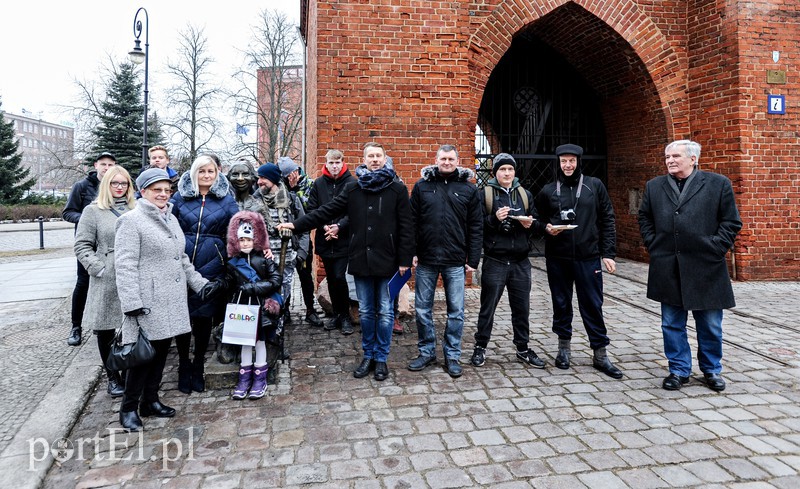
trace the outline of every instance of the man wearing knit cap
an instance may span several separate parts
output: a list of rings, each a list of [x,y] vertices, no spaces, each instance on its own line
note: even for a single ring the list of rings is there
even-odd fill
[[[481,278],[480,310],[475,338],[475,347],[471,360],[472,365],[478,367],[484,365],[487,347],[491,337],[495,311],[504,289],[508,288],[508,298],[511,309],[513,336],[517,359],[535,368],[544,368],[545,364],[528,345],[531,280],[531,265],[529,259],[529,238],[532,233],[542,233],[543,226],[533,216],[533,197],[519,182],[515,175],[517,162],[508,153],[499,153],[493,159],[492,172],[494,176],[487,184],[484,210],[483,245],[484,255]]]
[[[253,194],[253,198],[246,201],[243,210],[258,212],[262,215],[267,226],[271,251],[277,262],[280,253],[282,240],[276,227],[282,223],[291,223],[305,214],[303,207],[298,197],[287,189],[283,182],[281,172],[278,166],[272,163],[266,163],[258,168],[257,172],[259,189]],[[307,255],[309,235],[305,233],[296,235],[289,240],[285,257],[284,274],[282,278],[282,294],[287,305],[290,299],[296,260],[305,260]],[[291,320],[287,306],[285,323],[289,324]]]
[[[624,375],[608,358],[606,348],[610,343],[602,314],[603,292],[603,264],[609,274],[615,272],[616,235],[614,210],[605,187],[599,179],[583,174],[581,167],[582,147],[572,144],[564,144],[556,148],[555,181],[546,185],[536,197],[536,209],[546,232],[545,246],[546,268],[553,306],[553,331],[559,338],[558,352],[555,361],[556,367],[567,370],[570,366],[573,311],[572,305],[573,285],[577,293],[580,314],[589,339],[590,346],[594,352],[593,367],[616,380]]]
[[[306,251],[306,259],[301,261],[299,257],[295,264],[300,280],[303,297],[306,308],[305,320],[313,326],[318,327],[324,326],[316,313],[314,306],[314,296],[315,284],[312,276],[313,254],[313,243],[309,238],[309,247]],[[278,159],[278,165],[287,188],[299,198],[304,210],[308,211],[308,203],[312,182],[305,174],[301,173],[300,167],[290,158],[285,156]]]

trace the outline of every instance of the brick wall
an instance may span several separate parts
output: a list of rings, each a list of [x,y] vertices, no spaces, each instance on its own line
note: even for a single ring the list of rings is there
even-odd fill
[[[733,180],[745,227],[735,247],[736,275],[744,279],[800,279],[800,178],[796,170],[800,142],[798,59],[800,8],[795,0],[728,1],[688,0],[566,0],[512,1],[491,0],[451,1],[391,0],[322,2],[307,1],[309,49],[309,93],[308,160],[319,163],[329,147],[341,148],[351,169],[361,161],[361,146],[372,139],[384,144],[408,186],[417,180],[420,167],[431,163],[438,144],[454,142],[465,156],[472,150],[478,110],[489,76],[517,33],[528,30],[559,52],[581,74],[599,97],[607,133],[609,189],[618,215],[619,255],[645,261],[635,214],[636,198],[647,180],[664,172],[663,148],[670,140],[691,137],[703,144],[702,168],[726,174]],[[766,93],[786,94],[789,112],[786,116],[766,115]],[[786,69],[789,84],[767,86],[765,69]],[[782,51],[778,64],[771,61],[772,50]]]

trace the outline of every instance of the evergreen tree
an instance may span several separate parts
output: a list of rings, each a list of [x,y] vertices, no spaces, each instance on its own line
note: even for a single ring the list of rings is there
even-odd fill
[[[148,115],[148,146],[150,147],[158,145],[165,145],[163,138],[163,125],[157,111],[155,111]]]
[[[92,152],[89,156],[90,163],[94,163],[94,158],[102,152],[107,151],[115,155],[118,164],[123,166],[134,175],[138,174],[141,168],[142,160],[143,105],[142,96],[142,86],[139,82],[132,63],[126,62],[121,64],[107,91],[105,99],[101,104],[100,122],[92,132],[96,139],[93,145]]]
[[[19,144],[15,139],[14,128],[12,122],[6,122],[3,118],[2,101],[0,98],[0,204],[13,204],[19,202],[25,192],[34,186],[35,178],[28,178],[31,170],[21,167],[22,154],[18,152]]]

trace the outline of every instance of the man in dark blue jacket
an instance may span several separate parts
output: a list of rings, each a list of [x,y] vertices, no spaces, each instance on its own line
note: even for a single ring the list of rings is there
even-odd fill
[[[416,235],[416,278],[415,301],[419,356],[408,365],[409,370],[418,371],[436,362],[436,332],[432,313],[437,281],[440,274],[444,287],[447,306],[447,318],[443,341],[445,368],[452,378],[460,377],[463,371],[460,363],[464,313],[464,290],[466,273],[474,271],[480,260],[482,242],[483,222],[481,194],[473,183],[474,173],[469,169],[459,167],[459,157],[456,148],[451,145],[441,145],[436,154],[436,164],[422,168],[422,177],[413,188],[410,202]]]
[[[559,338],[558,353],[555,360],[556,367],[567,370],[570,366],[573,311],[572,305],[573,285],[577,293],[580,313],[594,354],[593,367],[616,380],[624,375],[608,359],[606,348],[610,343],[602,314],[603,292],[602,265],[610,274],[615,272],[616,235],[614,210],[605,187],[599,179],[582,174],[581,165],[582,147],[570,143],[556,147],[556,180],[546,185],[536,197],[536,209],[546,231],[545,251],[547,275],[553,303],[553,331]]]
[[[86,178],[74,184],[62,215],[64,220],[75,224],[76,229],[83,211],[97,196],[99,183],[109,168],[116,165],[116,158],[110,153],[104,152],[99,155],[94,164],[95,171],[90,171]],[[81,324],[89,287],[89,274],[78,260],[77,265],[77,280],[72,296],[71,331],[67,343],[71,346],[77,346],[81,344],[82,338]]]
[[[349,242],[349,219],[346,213],[333,218],[331,221],[316,229],[315,238],[315,251],[320,257],[324,265],[327,283],[334,316],[325,326],[325,330],[341,329],[343,335],[353,334],[354,330],[349,313],[349,291],[346,277]],[[343,153],[338,150],[329,150],[326,155],[326,161],[322,171],[322,175],[315,180],[309,192],[307,211],[311,212],[333,201],[354,178],[343,161]]]
[[[528,256],[530,247],[529,240],[532,233],[542,233],[542,226],[533,216],[533,199],[530,193],[521,186],[516,175],[516,162],[512,156],[506,153],[499,153],[493,159],[492,172],[494,176],[488,183],[491,205],[485,207],[483,237],[484,257],[481,278],[480,310],[475,338],[476,345],[471,360],[472,365],[478,367],[484,365],[486,348],[491,337],[495,311],[503,292],[507,288],[511,312],[513,336],[517,359],[536,368],[544,368],[545,364],[528,345],[531,280],[531,266]]]
[[[374,379],[383,382],[389,375],[387,363],[392,337],[393,309],[388,289],[389,280],[396,273],[404,274],[411,267],[414,253],[414,235],[407,188],[395,180],[395,171],[386,167],[386,153],[379,143],[367,143],[364,148],[364,163],[356,169],[357,180],[347,185],[340,195],[328,204],[298,219],[293,223],[279,224],[278,229],[293,229],[295,234],[305,232],[323,225],[338,216],[345,214],[349,217],[350,239],[348,269],[354,277],[358,296],[362,336],[363,359],[352,375],[357,378],[365,377],[374,370]]]

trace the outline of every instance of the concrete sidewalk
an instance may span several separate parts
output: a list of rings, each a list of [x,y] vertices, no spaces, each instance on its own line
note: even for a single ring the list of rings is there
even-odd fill
[[[515,360],[507,301],[501,300],[485,367],[468,366],[478,308],[479,289],[468,289],[463,349],[464,376],[453,380],[438,366],[411,373],[404,367],[416,354],[416,334],[395,335],[390,356],[390,377],[384,382],[352,378],[352,370],[360,359],[360,336],[313,328],[295,320],[287,339],[292,358],[267,398],[257,401],[231,401],[227,389],[186,396],[176,390],[176,359],[171,355],[165,373],[162,400],[179,411],[172,419],[144,418],[145,430],[142,434],[120,434],[117,420],[119,401],[110,399],[102,389],[93,393],[73,429],[57,447],[55,438],[45,438],[36,446],[17,439],[8,447],[16,453],[17,474],[2,473],[4,484],[23,473],[39,473],[57,457],[44,480],[44,487],[226,488],[230,487],[431,488],[470,487],[515,488],[800,487],[800,329],[794,325],[800,306],[800,283],[735,283],[738,307],[726,313],[725,377],[729,388],[720,394],[704,387],[697,367],[690,383],[679,392],[667,392],[659,387],[667,371],[663,356],[657,305],[645,299],[643,282],[647,265],[619,260],[619,275],[605,277],[605,313],[612,340],[610,353],[626,375],[618,382],[595,371],[581,324],[576,319],[572,369],[563,371],[552,367],[557,341],[549,330],[550,306],[542,260],[534,259],[530,345],[549,363],[546,370],[529,369]],[[436,315],[440,339],[445,315],[439,300]],[[49,454],[50,445],[61,449]]]

